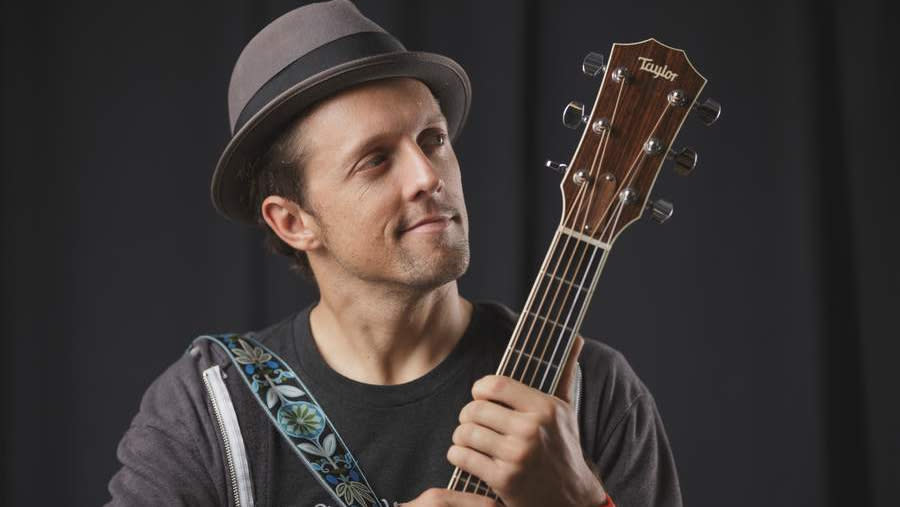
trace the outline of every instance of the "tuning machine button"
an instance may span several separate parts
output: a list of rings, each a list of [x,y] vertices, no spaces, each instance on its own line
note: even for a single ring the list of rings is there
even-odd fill
[[[708,98],[701,104],[694,103],[693,111],[697,116],[706,126],[710,126],[717,121],[721,113],[721,105],[713,99]]]
[[[547,160],[544,166],[560,174],[564,174],[568,166],[564,163],[551,160]]]
[[[647,209],[651,210],[651,218],[660,224],[664,223],[672,217],[674,210],[674,204],[664,199],[658,199],[647,204]]]
[[[584,110],[584,104],[576,101],[572,101],[564,108],[562,120],[565,126],[571,129],[576,129],[586,123],[588,119],[585,115]]]
[[[689,175],[695,168],[699,160],[698,152],[697,154],[692,148],[686,147],[679,150],[670,149],[666,157],[674,162],[673,170],[680,175],[685,176]]]
[[[605,73],[606,67],[604,55],[596,52],[589,52],[585,57],[582,64],[582,72],[589,77],[596,77]]]

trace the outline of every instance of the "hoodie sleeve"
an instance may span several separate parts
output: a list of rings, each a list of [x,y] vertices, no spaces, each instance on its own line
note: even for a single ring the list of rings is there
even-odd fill
[[[121,466],[108,484],[111,499],[106,505],[117,506],[165,505],[170,506],[197,505],[228,505],[231,501],[223,493],[226,489],[225,469],[213,418],[203,387],[200,366],[211,351],[205,347],[202,354],[192,355],[185,354],[152,383],[143,396],[138,412],[118,445],[117,456]]]
[[[595,471],[614,502],[620,506],[679,507],[683,505],[678,476],[672,450],[653,396],[632,369],[621,353],[599,342],[593,342],[589,347],[586,340],[585,349],[589,352],[581,355],[585,370],[584,427],[588,429],[582,443],[585,454],[593,462]]]

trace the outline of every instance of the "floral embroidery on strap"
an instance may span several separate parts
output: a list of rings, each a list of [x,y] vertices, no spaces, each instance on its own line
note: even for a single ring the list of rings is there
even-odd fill
[[[324,487],[339,501],[347,507],[367,507],[380,505],[375,494],[350,451],[346,446],[318,403],[296,374],[282,359],[247,335],[233,334],[202,335],[194,340],[208,339],[225,349],[242,374],[245,381],[278,430]]]

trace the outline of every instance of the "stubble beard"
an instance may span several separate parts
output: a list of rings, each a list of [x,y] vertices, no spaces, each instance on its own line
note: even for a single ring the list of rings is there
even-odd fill
[[[423,258],[406,249],[402,249],[397,263],[402,267],[404,284],[413,290],[428,291],[444,285],[461,277],[468,268],[470,260],[470,252],[468,239],[464,235],[453,241],[442,241],[440,247],[440,254],[427,258]]]
[[[395,257],[384,264],[390,273],[374,273],[356,260],[336,252],[333,248],[331,228],[320,220],[319,224],[322,244],[331,254],[332,259],[344,271],[353,277],[369,282],[381,283],[393,286],[396,291],[423,293],[433,290],[461,277],[467,271],[470,261],[470,249],[467,234],[463,231],[458,237],[453,235],[442,239],[437,247],[437,252],[426,257],[401,243]]]

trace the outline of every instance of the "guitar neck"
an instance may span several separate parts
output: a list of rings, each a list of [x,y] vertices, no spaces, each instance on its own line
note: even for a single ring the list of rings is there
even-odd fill
[[[547,393],[554,393],[575,338],[579,331],[610,249],[608,245],[561,226],[557,230],[521,313],[497,372]]]
[[[560,225],[555,234],[500,363],[497,373],[517,380],[548,394],[555,392],[575,339],[579,331],[610,249],[609,245]],[[496,494],[479,478],[456,467],[447,488],[458,491],[469,492],[496,498]]]

